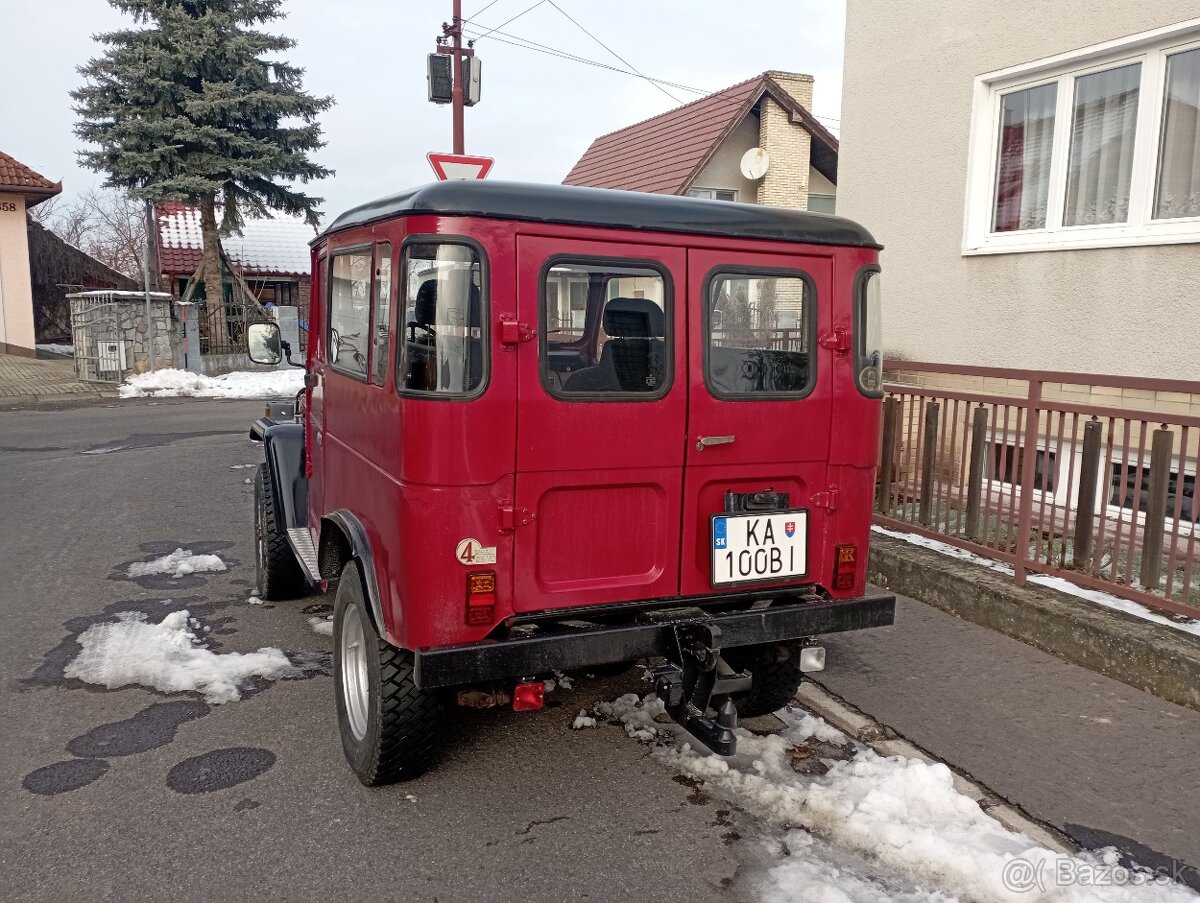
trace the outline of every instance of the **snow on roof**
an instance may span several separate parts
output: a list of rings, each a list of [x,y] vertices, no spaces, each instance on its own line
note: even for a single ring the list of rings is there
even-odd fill
[[[315,235],[315,230],[300,219],[281,214],[263,219],[246,219],[242,233],[222,237],[222,245],[228,257],[248,275],[308,275],[310,271],[309,243]],[[199,265],[202,249],[199,209],[181,204],[166,204],[159,207],[160,254],[163,272],[190,276]]]

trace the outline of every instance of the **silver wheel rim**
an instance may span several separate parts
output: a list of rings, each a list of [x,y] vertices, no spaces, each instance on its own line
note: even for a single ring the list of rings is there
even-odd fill
[[[256,507],[256,579],[256,587],[260,592],[265,591],[266,563],[265,511],[265,501],[260,499],[259,503]]]
[[[369,696],[368,670],[366,652],[366,639],[361,616],[356,605],[345,608],[340,634],[340,654],[343,701],[349,728],[355,739],[360,741],[365,737],[367,728]]]

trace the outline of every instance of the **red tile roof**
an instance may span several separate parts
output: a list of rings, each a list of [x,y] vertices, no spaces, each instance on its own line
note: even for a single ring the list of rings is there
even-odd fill
[[[767,92],[792,113],[814,137],[813,165],[836,181],[837,139],[773,79],[763,74],[655,117],[597,138],[563,180],[564,184],[682,195],[726,137]]]
[[[0,152],[0,191],[9,191],[24,195],[31,206],[61,192],[61,182],[53,182],[26,166],[7,154]]]
[[[311,269],[308,243],[316,233],[302,220],[291,217],[277,216],[263,219],[247,219],[241,234],[223,237],[222,246],[227,256],[247,276],[307,276]],[[168,202],[157,205],[160,263],[162,272],[181,277],[189,277],[198,269],[203,251],[198,208],[179,202]]]

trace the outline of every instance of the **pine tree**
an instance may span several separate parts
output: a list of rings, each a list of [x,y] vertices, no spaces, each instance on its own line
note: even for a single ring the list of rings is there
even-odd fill
[[[246,216],[263,217],[274,211],[303,216],[315,228],[321,200],[292,187],[331,175],[332,171],[312,161],[310,153],[324,146],[317,117],[334,103],[331,97],[315,97],[302,90],[303,70],[276,58],[296,45],[294,40],[255,27],[283,18],[282,0],[107,0],[112,7],[131,16],[139,27],[96,35],[106,51],[78,69],[86,84],[72,93],[80,119],[75,134],[93,147],[78,154],[83,165],[106,176],[106,184],[150,201],[183,200],[200,208],[204,256],[194,279],[216,288],[222,285],[220,235],[239,232]],[[211,310],[221,310],[221,289],[207,291]],[[215,218],[218,202],[224,210],[219,229]]]

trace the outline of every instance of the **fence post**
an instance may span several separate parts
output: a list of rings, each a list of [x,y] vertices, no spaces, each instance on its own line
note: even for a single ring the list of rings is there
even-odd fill
[[[888,514],[891,507],[891,493],[892,475],[895,457],[895,447],[898,431],[898,425],[901,402],[897,399],[889,395],[883,402],[883,419],[882,438],[876,504],[876,510],[881,513]]]
[[[1162,557],[1171,457],[1173,450],[1173,435],[1164,423],[1153,435],[1151,450],[1150,473],[1141,562],[1139,571],[1142,587],[1152,591],[1158,588],[1162,567]]]
[[[939,403],[932,400],[926,403],[925,428],[923,442],[919,507],[919,520],[922,525],[928,527],[930,522],[933,497],[933,482],[935,463],[939,410]]]
[[[1034,484],[1036,479],[1037,443],[1042,395],[1042,381],[1030,379],[1028,388],[1023,447],[1021,453],[1020,499],[1017,536],[1014,551],[1014,569],[1015,583],[1020,586],[1025,585],[1027,573],[1028,547],[1030,543]]]
[[[973,412],[967,493],[966,531],[968,538],[975,542],[980,542],[980,523],[984,459],[985,455],[988,418],[988,409],[980,404]]]
[[[1091,420],[1085,424],[1080,467],[1072,563],[1076,569],[1087,568],[1092,552],[1097,483],[1099,472],[1101,449],[1102,426],[1094,414]]]

